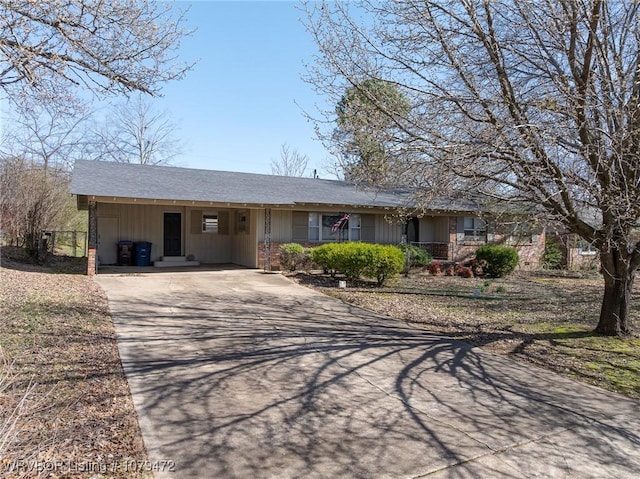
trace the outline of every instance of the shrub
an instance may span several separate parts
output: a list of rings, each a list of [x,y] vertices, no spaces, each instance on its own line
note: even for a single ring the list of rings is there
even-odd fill
[[[451,264],[447,266],[444,272],[445,274],[445,276],[454,276],[455,274],[455,269],[454,265]]]
[[[563,256],[559,246],[556,242],[551,239],[546,239],[545,244],[545,249],[541,259],[541,263],[544,269],[560,269],[562,262]]]
[[[302,264],[304,257],[304,249],[302,245],[295,243],[288,243],[280,245],[280,264],[282,268],[288,271],[294,271]]]
[[[476,253],[476,259],[483,264],[483,271],[486,276],[495,278],[504,277],[513,272],[518,264],[519,257],[516,249],[511,247],[499,245],[494,245],[490,244],[479,247]]]
[[[368,265],[364,272],[367,277],[377,279],[378,285],[382,286],[386,280],[402,271],[405,263],[405,256],[401,249],[395,246],[389,245],[369,245],[370,257]]]
[[[432,256],[425,250],[417,246],[405,243],[399,245],[399,246],[405,256],[405,262],[410,268],[417,267],[423,267],[429,265],[432,261]]]
[[[325,273],[330,273],[333,278],[338,270],[337,265],[337,250],[340,246],[340,244],[332,243],[328,243],[312,249],[310,255],[313,262],[323,269]]]
[[[459,265],[457,272],[458,276],[465,278],[472,278],[474,275],[473,271],[470,267],[460,266]]]
[[[329,243],[313,249],[311,255],[312,261],[334,276],[338,272],[343,273],[348,279],[353,280],[363,276],[374,279],[381,285],[390,277],[402,271],[405,261],[404,255],[398,247],[373,244],[351,242],[349,243]]]
[[[353,280],[358,279],[365,271],[369,266],[372,260],[372,255],[371,250],[374,245],[362,243],[350,242],[339,244],[336,250],[336,269],[344,274],[348,279]]]
[[[442,274],[442,263],[439,261],[432,261],[428,266],[428,270],[431,275],[437,276],[441,274]]]

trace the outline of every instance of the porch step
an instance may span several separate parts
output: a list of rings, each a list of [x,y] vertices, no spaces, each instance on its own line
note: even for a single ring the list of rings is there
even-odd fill
[[[158,268],[167,267],[173,267],[194,266],[198,266],[201,264],[197,261],[188,261],[185,256],[166,256],[168,257],[163,257],[159,260],[154,262],[154,267],[160,267]]]

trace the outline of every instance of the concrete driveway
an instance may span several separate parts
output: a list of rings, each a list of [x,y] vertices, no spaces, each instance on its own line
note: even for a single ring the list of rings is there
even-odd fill
[[[133,395],[149,457],[158,478],[379,478],[564,477],[631,478],[640,475],[640,403],[508,359],[484,352],[348,305],[293,284],[280,275],[248,270],[166,273],[98,275],[98,281],[106,291],[117,329],[120,352]]]

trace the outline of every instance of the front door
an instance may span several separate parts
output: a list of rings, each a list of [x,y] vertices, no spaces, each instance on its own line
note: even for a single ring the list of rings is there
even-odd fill
[[[99,264],[104,265],[112,265],[117,263],[117,245],[119,238],[119,221],[117,217],[99,217],[97,220],[97,252]]]
[[[164,213],[164,247],[163,256],[181,256],[182,251],[181,244],[182,228],[181,213]]]
[[[415,217],[408,220],[405,226],[406,228],[406,232],[407,242],[409,243],[420,242],[419,235],[419,219]]]

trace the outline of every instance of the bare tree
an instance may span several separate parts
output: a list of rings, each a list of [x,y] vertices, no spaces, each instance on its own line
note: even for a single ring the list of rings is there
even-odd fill
[[[0,4],[0,86],[8,98],[19,103],[27,97],[36,97],[39,103],[55,102],[62,107],[69,102],[75,87],[82,87],[99,94],[127,93],[137,91],[153,94],[158,91],[160,82],[181,78],[190,67],[177,60],[175,53],[185,32],[183,28],[184,16],[173,14],[171,2],[113,1],[67,0],[58,1],[2,0]]]
[[[634,279],[640,263],[640,244],[634,232],[640,221],[640,27],[639,2],[592,0],[541,0],[537,2],[510,0],[417,1],[401,0],[393,2],[316,2],[306,4],[308,30],[315,37],[320,53],[316,67],[309,72],[309,80],[337,104],[347,90],[372,77],[392,83],[408,98],[411,107],[406,113],[381,111],[394,123],[396,132],[387,150],[393,161],[406,164],[404,171],[413,171],[422,185],[436,185],[451,178],[462,178],[467,189],[482,193],[497,205],[534,205],[600,250],[605,293],[596,332],[613,335],[630,333],[629,308]],[[335,122],[336,112],[326,112]],[[323,137],[331,142],[330,132]]]
[[[149,165],[170,164],[182,153],[183,147],[177,135],[177,128],[166,111],[159,111],[155,109],[150,101],[144,98],[140,94],[124,103],[117,105],[112,113],[108,115],[102,128],[97,128],[94,133],[94,143],[96,150],[93,156],[97,159],[120,162],[145,164]]]
[[[0,162],[0,226],[3,232],[10,237],[11,241],[25,248],[26,252],[34,259],[39,261],[43,260],[41,244],[42,231],[54,228],[64,220],[63,215],[68,212],[69,197],[68,190],[69,174],[62,170],[50,169],[46,170],[41,166],[32,163],[21,158],[3,158]]]
[[[19,157],[41,167],[46,171],[50,167],[57,169],[70,169],[75,159],[87,157],[92,147],[90,135],[88,136],[91,113],[82,108],[75,108],[73,116],[47,105],[41,106],[32,105],[28,108],[21,109],[20,114],[14,117],[8,127],[2,131],[2,137],[0,141],[0,154],[4,158]]]
[[[271,170],[273,175],[301,177],[305,175],[309,159],[306,154],[302,154],[296,149],[291,149],[289,145],[285,143],[281,146],[280,159],[271,161]]]

